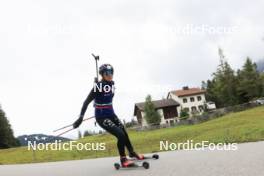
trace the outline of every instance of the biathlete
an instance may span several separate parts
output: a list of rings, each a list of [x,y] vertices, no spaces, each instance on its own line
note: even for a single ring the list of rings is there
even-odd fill
[[[132,161],[127,159],[125,151],[125,146],[129,153],[129,157],[138,159],[139,160],[143,160],[145,156],[137,154],[134,150],[124,126],[116,115],[113,108],[112,102],[114,95],[114,84],[113,77],[114,71],[113,67],[109,64],[103,64],[99,69],[99,73],[102,78],[94,87],[90,92],[83,104],[79,118],[74,122],[73,127],[78,128],[81,124],[86,111],[89,104],[94,100],[95,114],[95,118],[97,123],[105,130],[117,138],[117,145],[120,157],[121,166],[126,167],[133,163]]]

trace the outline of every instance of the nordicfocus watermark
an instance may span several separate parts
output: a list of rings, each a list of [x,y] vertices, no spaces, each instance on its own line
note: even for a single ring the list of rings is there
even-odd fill
[[[205,34],[211,35],[215,35],[230,34],[237,32],[239,28],[237,27],[239,26],[218,26],[205,24],[197,25],[191,24],[187,24],[183,26],[178,26],[170,28],[169,31],[176,34],[185,35]]]
[[[102,83],[96,84],[98,83],[94,83],[93,90],[95,92],[99,91],[97,92],[99,92],[114,93],[115,91],[115,86],[113,85],[109,85],[107,84],[103,85]]]
[[[187,140],[186,142],[176,143],[171,142],[167,141],[160,141],[160,151],[164,151],[183,150],[211,150],[230,151],[234,151],[238,149],[238,147],[237,143],[220,143],[214,144],[216,143],[211,143],[208,141],[204,141],[196,143],[195,144],[193,140]]]
[[[75,141],[63,142],[60,140],[56,141],[52,143],[37,143],[35,140],[34,142],[28,141],[28,150],[41,150],[39,151],[48,150],[58,151],[62,150],[66,151],[75,150],[82,151],[80,150],[95,151],[102,151],[106,150],[106,144],[104,143],[82,143]]]

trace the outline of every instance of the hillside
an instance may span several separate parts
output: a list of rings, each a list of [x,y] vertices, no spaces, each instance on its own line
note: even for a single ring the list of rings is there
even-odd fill
[[[28,142],[34,142],[34,140],[37,144],[40,143],[51,143],[57,141],[55,140],[59,141],[59,140],[64,142],[69,141],[71,140],[67,138],[54,136],[42,134],[32,134],[30,135],[22,135],[17,137],[17,138],[19,141],[22,147],[23,146],[27,146],[28,144]]]
[[[156,151],[159,151],[159,144],[161,140],[166,140],[174,142],[185,142],[188,140],[193,140],[194,142],[209,141],[214,143],[235,142],[239,143],[264,140],[264,106],[263,106],[241,112],[235,113],[231,113],[223,117],[195,125],[184,126],[180,126],[172,128],[161,129],[157,130],[140,132],[134,131],[129,131],[129,134],[136,150],[141,153]],[[89,143],[106,142],[106,150],[102,151],[79,151],[75,150],[71,151],[35,151],[37,152],[28,151],[26,147],[14,148],[12,149],[0,150],[0,163],[5,164],[20,163],[43,162],[66,160],[71,160],[91,158],[111,156],[117,155],[115,138],[107,134],[102,135],[90,136],[82,139],[78,142]]]

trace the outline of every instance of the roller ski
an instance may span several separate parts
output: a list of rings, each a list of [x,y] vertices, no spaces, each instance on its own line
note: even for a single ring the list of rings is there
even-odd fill
[[[145,156],[141,154],[138,154],[134,152],[132,153],[130,153],[129,156],[133,162],[134,161],[136,160],[137,161],[149,160],[153,159],[154,160],[158,160],[159,159],[159,155],[158,154],[154,154],[151,156]]]
[[[149,169],[150,166],[148,162],[138,163],[136,161],[128,159],[125,157],[124,157],[120,159],[120,163],[122,164],[116,163],[115,162],[114,166],[116,170],[122,169],[133,168],[138,168],[143,167],[145,169]]]

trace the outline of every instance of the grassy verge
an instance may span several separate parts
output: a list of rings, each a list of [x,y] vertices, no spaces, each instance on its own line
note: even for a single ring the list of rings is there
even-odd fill
[[[159,141],[164,140],[177,143],[180,142],[185,142],[188,140],[193,140],[194,142],[209,141],[213,143],[225,143],[234,142],[238,143],[264,140],[264,105],[253,109],[241,112],[228,114],[221,118],[216,119],[203,123],[195,125],[181,126],[172,128],[160,129],[156,130],[139,132],[135,131],[129,131],[129,135],[134,146],[139,153],[144,153],[148,152],[159,151]],[[49,150],[32,152],[27,150],[27,147],[22,147],[3,150],[0,150],[0,164],[10,164],[25,163],[44,162],[70,160],[104,157],[117,155],[116,144],[115,138],[107,134],[103,135],[92,136],[81,139],[79,142],[86,143],[95,143],[106,142],[106,150],[102,151],[79,151],[75,150],[69,151],[53,151]]]

